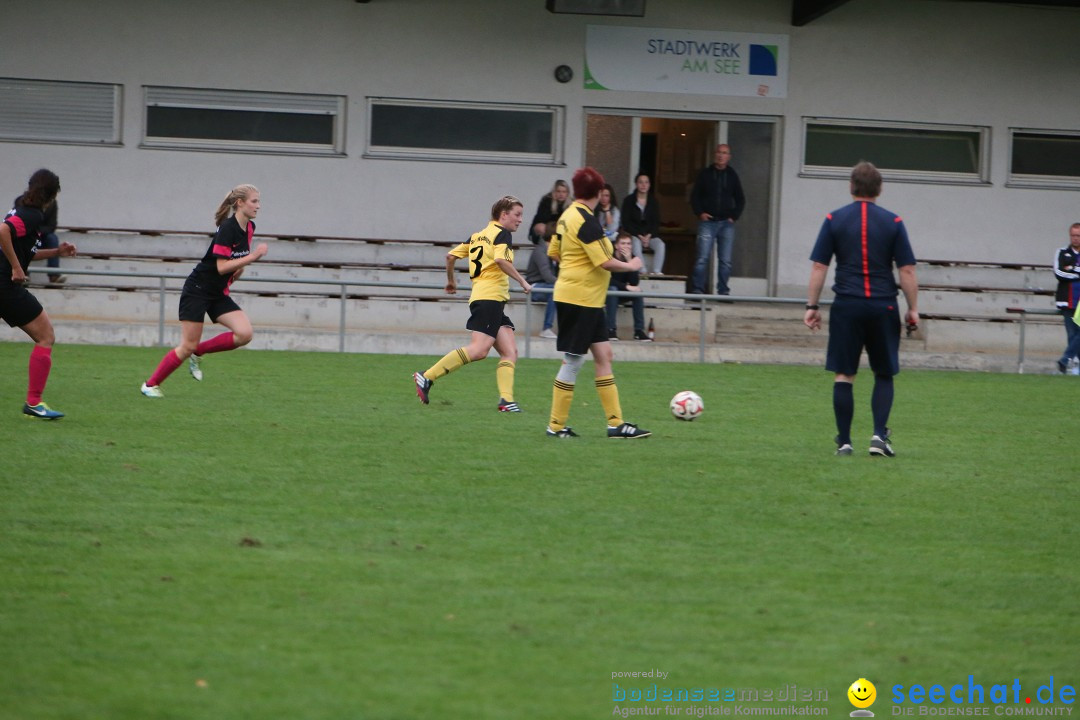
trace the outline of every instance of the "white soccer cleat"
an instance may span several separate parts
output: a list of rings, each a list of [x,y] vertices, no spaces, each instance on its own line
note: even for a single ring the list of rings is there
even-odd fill
[[[203,377],[203,373],[200,366],[201,358],[194,354],[189,356],[188,368],[191,375],[196,381],[202,381]]]
[[[164,397],[163,392],[161,391],[159,386],[149,386],[144,382],[141,386],[141,393],[145,396],[155,398],[160,398]]]

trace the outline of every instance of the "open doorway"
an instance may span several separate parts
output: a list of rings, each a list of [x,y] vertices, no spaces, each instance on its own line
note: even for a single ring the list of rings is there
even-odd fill
[[[663,273],[670,275],[690,276],[694,262],[697,221],[688,202],[698,171],[712,162],[714,146],[722,141],[732,146],[732,166],[739,174],[747,199],[747,206],[737,225],[733,261],[732,291],[736,294],[764,295],[770,292],[774,232],[772,226],[777,127],[776,118],[666,117],[612,114],[608,111],[593,110],[587,115],[586,146],[586,163],[599,169],[622,197],[633,190],[633,177],[639,172],[650,174],[660,207],[663,237],[668,249]],[[715,281],[715,271],[710,271],[710,292]]]

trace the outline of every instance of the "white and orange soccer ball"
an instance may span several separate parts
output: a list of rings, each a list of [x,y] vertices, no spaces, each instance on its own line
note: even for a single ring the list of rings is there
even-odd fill
[[[702,399],[696,392],[685,390],[677,393],[672,399],[670,403],[670,409],[674,417],[680,420],[688,421],[692,421],[701,416],[704,410],[704,404]]]

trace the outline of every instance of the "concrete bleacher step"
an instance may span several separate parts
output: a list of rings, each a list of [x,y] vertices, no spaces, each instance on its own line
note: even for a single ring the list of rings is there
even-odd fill
[[[1054,304],[1052,295],[1038,294],[1032,292],[997,290],[973,291],[948,287],[925,287],[920,291],[919,306],[921,311],[928,314],[945,315],[978,315],[1005,318],[1007,307],[1044,307],[1053,310]]]
[[[1020,331],[1020,322],[999,322],[969,321],[953,319],[923,319],[919,335],[925,339],[925,350],[932,352],[970,352],[1018,354]],[[1047,322],[1034,322],[1030,320],[1025,325],[1025,346],[1027,355],[1052,356],[1060,355],[1065,346],[1065,334],[1061,321]]]
[[[316,294],[327,295],[340,292],[340,286],[325,283],[354,283],[346,289],[348,295],[415,296],[444,297],[445,270],[397,269],[355,266],[335,268],[282,264],[254,263],[246,268],[243,276],[234,287],[238,291],[259,294]],[[124,275],[84,275],[71,271],[86,270],[101,272],[167,274],[166,287],[179,289],[194,266],[193,262],[169,262],[156,259],[115,259],[107,260],[78,256],[64,260],[63,270],[68,276],[66,284],[70,286],[85,286],[156,289],[160,287],[159,278]],[[46,284],[44,272],[31,277],[36,282]],[[466,274],[460,272],[458,280],[468,287]],[[355,283],[387,283],[387,286],[359,285]],[[310,283],[296,282],[300,280],[319,281]]]
[[[468,283],[464,261],[458,265],[459,294],[450,298],[443,293],[445,252],[456,242],[325,238],[283,239],[255,236],[271,247],[267,258],[248,267],[233,292],[257,326],[254,347],[338,350],[342,308],[337,282],[402,284],[407,287],[350,286],[345,304],[346,350],[357,352],[399,352],[440,355],[466,338]],[[78,244],[82,257],[63,259],[62,270],[71,271],[66,287],[45,287],[44,264],[34,266],[34,290],[55,320],[60,342],[96,342],[149,345],[159,342],[159,278],[78,275],[80,269],[168,275],[164,307],[166,345],[178,340],[176,309],[181,284],[209,244],[211,232],[156,234],[123,231],[61,232],[61,238]],[[1011,307],[1052,308],[1053,273],[1047,266],[924,260],[917,268],[921,285],[920,308],[926,317],[916,335],[902,339],[901,352],[913,366],[1015,370],[1020,330],[1017,316],[1004,312]],[[619,359],[697,360],[700,355],[699,336],[703,318],[706,362],[771,362],[821,364],[827,333],[810,333],[802,324],[802,304],[736,302],[710,305],[703,316],[700,304],[677,298],[646,298],[646,322],[654,320],[657,343],[624,340],[615,347]],[[518,327],[519,347],[554,358],[553,341],[536,338],[543,314],[543,303],[526,304],[516,292],[507,311]],[[1038,364],[1059,354],[1064,341],[1060,318],[1030,317],[1026,326],[1026,353]],[[686,278],[668,276],[642,279],[645,292],[682,294]],[[515,244],[515,265],[523,272],[535,247],[525,241]],[[633,328],[630,307],[619,309],[618,326],[626,339]],[[738,278],[732,288],[752,296],[765,292]]]
[[[263,239],[256,234],[252,243],[266,242],[268,246],[267,262],[279,261],[295,263],[336,265],[347,264],[421,266],[442,266],[447,252],[454,243],[392,242],[367,243],[362,241],[335,240],[299,241]],[[80,253],[98,255],[173,258],[186,258],[196,263],[205,253],[211,238],[210,234],[173,234],[156,236],[113,232],[75,233],[61,230],[57,233],[60,240],[76,243]]]
[[[1056,286],[1056,279],[1050,266],[984,264],[959,262],[944,264],[948,261],[929,261],[919,263],[916,268],[917,276],[920,284],[925,285],[1023,289],[1034,289],[1053,290]]]

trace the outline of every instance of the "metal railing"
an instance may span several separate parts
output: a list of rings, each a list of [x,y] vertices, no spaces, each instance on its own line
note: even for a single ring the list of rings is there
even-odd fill
[[[625,291],[609,291],[609,295],[618,297],[683,301],[682,309],[695,308],[700,310],[700,319],[698,345],[698,360],[703,363],[705,359],[707,307],[724,303],[744,303],[802,305],[804,299],[747,296]],[[445,289],[445,284],[404,282],[308,279],[276,277],[245,277],[244,284],[261,283],[317,285],[336,288],[337,292],[327,292],[325,297],[340,297],[340,308],[338,330],[338,352],[344,352],[347,322],[347,302],[349,298],[349,288],[362,288],[366,287],[441,290]],[[152,278],[158,279],[158,287],[137,288],[158,294],[158,345],[165,345],[166,294],[170,292],[179,294],[187,274],[102,270],[70,269],[64,268],[64,275]],[[544,301],[531,299],[524,303],[525,326],[524,357],[531,358],[531,349],[533,313],[538,312],[542,314]],[[45,284],[49,288],[78,290],[83,289],[100,289],[95,286]],[[539,288],[529,294],[546,295],[554,291],[550,288]],[[459,296],[467,296],[470,286],[458,286]],[[258,291],[247,291],[237,287],[238,294],[258,294]],[[525,295],[520,289],[511,289],[513,295]],[[822,299],[821,305],[831,304],[831,300]],[[166,283],[171,279],[176,284],[170,288]]]

